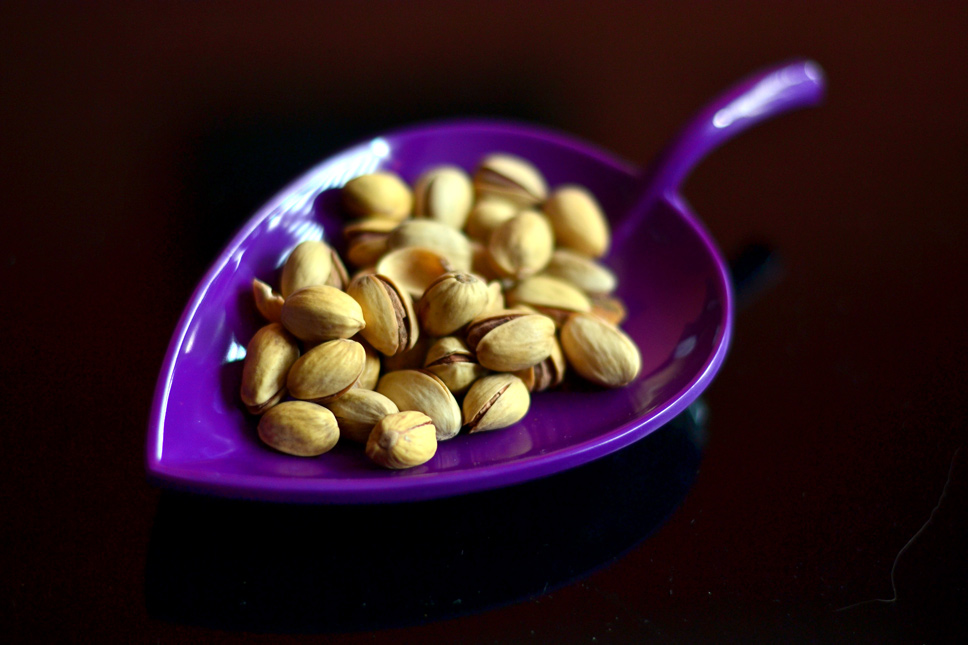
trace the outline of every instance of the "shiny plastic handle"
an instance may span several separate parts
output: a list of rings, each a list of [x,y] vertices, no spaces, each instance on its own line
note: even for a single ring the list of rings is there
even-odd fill
[[[797,60],[756,73],[738,83],[717,97],[688,122],[687,126],[671,142],[642,176],[642,191],[639,206],[646,206],[659,197],[677,191],[683,181],[702,158],[726,141],[754,125],[788,111],[817,104],[823,98],[825,86],[823,70],[811,60]]]

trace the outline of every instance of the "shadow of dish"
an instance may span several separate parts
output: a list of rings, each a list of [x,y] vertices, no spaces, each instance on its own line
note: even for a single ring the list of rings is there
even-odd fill
[[[152,618],[229,630],[272,632],[353,632],[407,626],[471,613],[536,597],[584,577],[619,558],[658,529],[682,501],[696,478],[704,442],[704,406],[701,400],[665,426],[623,450],[580,467],[528,483],[495,490],[430,501],[379,505],[292,505],[221,499],[168,491],[161,493],[146,564],[146,604]]]

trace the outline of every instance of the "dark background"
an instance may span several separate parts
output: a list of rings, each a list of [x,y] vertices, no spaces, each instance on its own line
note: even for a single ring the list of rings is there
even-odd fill
[[[196,521],[199,540],[221,519],[249,511],[165,495],[145,482],[142,453],[149,404],[168,339],[196,282],[240,223],[287,181],[336,149],[390,126],[453,115],[509,116],[560,128],[644,166],[695,110],[731,83],[761,67],[796,56],[812,57],[828,72],[826,105],[782,117],[740,136],[703,162],[683,191],[728,256],[757,240],[776,250],[778,279],[740,312],[726,365],[707,393],[708,443],[680,506],[653,535],[607,566],[497,608],[415,626],[328,636],[334,642],[641,642],[750,641],[943,642],[959,632],[968,600],[965,560],[968,465],[965,425],[966,352],[968,57],[963,43],[968,13],[960,3],[674,3],[660,8],[637,3],[286,3],[0,5],[0,147],[3,376],[0,384],[3,511],[0,628],[15,641],[274,642],[280,637],[245,631],[329,631],[326,626],[194,617],[205,597],[153,605],[149,554],[172,528]],[[300,524],[308,511],[260,509],[257,518]],[[298,593],[270,576],[259,593],[264,602]],[[500,512],[488,530],[501,531]]]

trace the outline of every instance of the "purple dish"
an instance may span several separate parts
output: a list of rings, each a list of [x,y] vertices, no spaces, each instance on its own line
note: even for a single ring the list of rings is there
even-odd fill
[[[376,137],[323,161],[285,188],[248,221],[206,273],[182,315],[172,339],[157,384],[147,434],[146,463],[149,479],[162,485],[216,495],[287,502],[374,503],[430,499],[515,484],[575,467],[620,449],[656,430],[692,403],[714,378],[727,352],[733,320],[732,296],[725,263],[713,240],[677,192],[682,179],[706,153],[743,129],[778,113],[817,102],[822,94],[822,73],[810,61],[798,61],[757,74],[723,94],[695,117],[649,171],[644,173],[594,146],[536,126],[493,121],[455,121],[414,127]],[[612,224],[614,241],[606,262],[616,273],[629,314],[622,326],[640,347],[644,364],[640,377],[627,387],[613,390],[574,386],[567,391],[539,393],[525,419],[511,428],[443,441],[432,461],[407,471],[389,471],[370,463],[359,446],[339,444],[333,451],[313,459],[279,454],[261,443],[256,434],[257,418],[247,415],[239,399],[242,360],[248,340],[263,323],[251,300],[251,281],[254,276],[277,285],[279,268],[292,248],[304,239],[328,239],[336,244],[344,218],[333,204],[336,189],[353,177],[378,169],[393,170],[410,182],[429,166],[448,163],[472,170],[482,156],[498,150],[531,159],[552,185],[582,183],[598,197]]]

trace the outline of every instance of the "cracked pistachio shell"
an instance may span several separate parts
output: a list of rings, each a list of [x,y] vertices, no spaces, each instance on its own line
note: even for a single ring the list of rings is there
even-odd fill
[[[356,267],[374,266],[386,251],[388,234],[400,223],[396,220],[380,217],[369,217],[347,224],[343,229],[343,234],[346,245],[345,253],[348,261]]]
[[[555,323],[547,316],[512,310],[505,310],[481,316],[471,322],[467,329],[467,343],[469,348],[474,351],[480,364],[487,369],[502,372],[515,372],[532,366],[546,359],[551,353],[555,335]]]
[[[488,242],[488,251],[492,265],[501,275],[516,279],[522,279],[533,275],[544,269],[550,261],[555,245],[554,233],[546,217],[533,210],[525,210],[520,212],[493,231]]]
[[[462,425],[461,410],[453,394],[440,378],[427,371],[406,369],[390,372],[382,376],[376,390],[391,399],[401,411],[412,410],[422,412],[431,418],[436,429],[436,437],[438,441],[450,439],[458,433]]]
[[[413,347],[419,335],[419,328],[410,296],[405,292],[389,277],[379,274],[362,274],[353,279],[346,292],[359,303],[366,324],[360,333],[376,350],[387,356],[392,356]]]
[[[340,191],[345,208],[352,214],[362,217],[376,216],[400,221],[408,217],[411,213],[413,205],[413,197],[410,187],[395,173],[383,171],[359,176],[347,182]]]
[[[504,428],[518,422],[527,414],[530,404],[530,395],[523,381],[513,374],[499,373],[481,378],[472,385],[463,402],[463,416],[469,433],[474,433]]]
[[[418,218],[426,218],[440,222],[457,229],[463,229],[474,200],[474,194],[470,176],[457,166],[439,166],[428,171],[420,176],[414,186],[414,215]]]
[[[427,462],[433,457],[437,449],[437,440],[435,427],[431,418],[417,411],[401,411],[387,416],[376,423],[368,438],[366,445],[366,454],[375,463],[391,469],[404,469],[414,467]]]
[[[593,258],[603,257],[609,249],[611,236],[609,225],[604,213],[594,196],[586,188],[575,185],[565,185],[556,189],[544,204],[544,210],[553,226],[555,237],[559,246],[569,248]]]
[[[496,153],[487,156],[481,162],[474,175],[474,184],[478,197],[497,197],[525,207],[532,206],[545,200],[547,193],[547,185],[543,176],[533,164],[519,157],[504,153]]]
[[[364,328],[365,321],[360,304],[346,293],[334,287],[323,285],[302,288],[286,298],[281,311],[281,322],[291,333],[301,340],[309,342],[318,342],[341,338],[350,338]]]
[[[446,336],[436,340],[427,352],[424,368],[438,377],[456,395],[464,393],[475,381],[486,373],[485,369],[478,364],[476,358],[463,340],[455,336]]]
[[[287,299],[296,291],[306,287],[326,284],[333,271],[333,250],[324,242],[316,240],[308,240],[302,242],[295,247],[288,257],[283,267],[280,283],[280,291],[283,297]]]
[[[552,346],[552,351],[548,358],[535,365],[514,373],[522,380],[529,391],[534,392],[543,391],[555,387],[563,381],[566,371],[566,361],[559,342],[555,339]]]
[[[365,443],[375,424],[386,416],[399,411],[396,405],[384,395],[372,390],[355,388],[348,391],[340,397],[326,404],[327,408],[332,412],[339,426],[340,435],[358,443]]]
[[[468,273],[448,273],[441,276],[428,287],[418,305],[418,316],[424,332],[433,337],[447,336],[457,331],[479,315],[487,304],[489,297],[488,289],[483,281]]]
[[[342,395],[356,384],[364,369],[366,357],[364,348],[360,343],[347,339],[336,339],[319,344],[299,358],[288,372],[287,385],[289,392],[293,398],[321,403],[325,403]]]
[[[579,289],[566,281],[546,275],[536,275],[521,281],[505,293],[507,301],[511,307],[527,306],[550,317],[559,324],[570,314],[576,312],[586,312],[591,310],[591,303],[588,297]]]
[[[281,310],[285,299],[278,292],[274,291],[270,285],[258,279],[253,279],[252,284],[253,296],[256,307],[263,317],[270,322],[280,322],[281,318]]]
[[[286,394],[287,375],[299,357],[298,341],[278,323],[271,323],[258,330],[247,345],[243,368],[240,396],[243,403],[251,414],[261,414],[279,402]]]
[[[382,373],[406,369],[419,369],[423,367],[428,347],[430,346],[432,340],[425,334],[421,334],[413,347],[405,351],[395,355],[382,357]]]
[[[329,410],[317,404],[304,401],[287,401],[274,407],[261,417],[258,427],[258,433],[261,440],[274,449],[292,455],[309,457],[321,455],[332,449],[338,441],[340,434],[336,418]]]
[[[409,247],[419,247],[433,251],[445,259],[451,270],[458,271],[469,271],[471,266],[472,254],[468,238],[460,231],[440,222],[427,219],[414,219],[405,221],[396,227],[389,235],[387,242],[388,251]]]
[[[564,248],[560,248],[555,250],[544,274],[564,280],[574,285],[589,295],[609,294],[617,287],[617,279],[614,273],[605,266],[589,257],[572,250]]]
[[[568,362],[578,374],[587,380],[606,387],[620,387],[628,384],[637,377],[641,369],[641,356],[638,348],[633,340],[617,327],[592,314],[584,313],[571,315],[561,329],[561,344]]]
[[[591,298],[592,308],[591,313],[592,313],[616,326],[620,325],[625,319],[627,315],[627,311],[623,301],[617,297],[609,295],[596,295]]]
[[[520,205],[508,201],[504,199],[492,197],[484,197],[476,202],[467,219],[465,226],[465,230],[468,236],[479,241],[486,242],[490,237],[491,233],[521,210]]]
[[[452,264],[437,252],[429,249],[418,247],[405,247],[388,252],[380,259],[375,268],[376,272],[391,279],[415,300],[420,298],[429,285],[446,273],[452,271]]]

